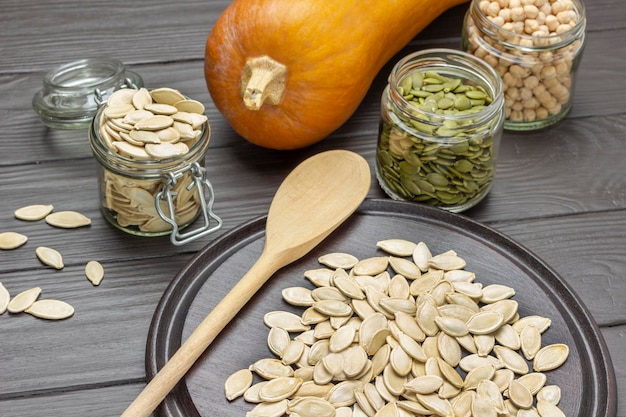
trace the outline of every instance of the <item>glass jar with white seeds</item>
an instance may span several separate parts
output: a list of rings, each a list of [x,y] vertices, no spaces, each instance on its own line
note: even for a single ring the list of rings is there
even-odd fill
[[[156,236],[169,235],[173,244],[181,245],[219,229],[223,221],[212,212],[214,197],[212,187],[206,176],[205,160],[210,138],[210,126],[201,103],[183,96],[179,91],[168,88],[160,88],[149,91],[145,88],[134,89],[126,88],[114,92],[98,110],[90,126],[89,138],[92,151],[98,163],[98,179],[101,208],[104,217],[117,228],[131,234],[141,236]],[[203,218],[203,224],[188,232],[179,232],[199,217]]]

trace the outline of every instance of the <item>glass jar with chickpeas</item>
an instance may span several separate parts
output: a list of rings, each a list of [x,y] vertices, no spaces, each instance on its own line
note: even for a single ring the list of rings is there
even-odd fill
[[[514,131],[526,131],[539,129],[555,124],[566,116],[572,106],[577,69],[581,60],[585,42],[586,19],[584,5],[580,0],[472,0],[464,21],[462,48],[487,62],[500,74],[503,84],[506,116],[503,128]]]

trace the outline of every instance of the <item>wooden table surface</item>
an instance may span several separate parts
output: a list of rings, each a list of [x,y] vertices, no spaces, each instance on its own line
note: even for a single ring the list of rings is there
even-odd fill
[[[77,310],[72,318],[58,322],[43,321],[26,314],[0,314],[0,417],[63,416],[118,416],[145,386],[145,348],[150,321],[161,295],[177,272],[217,234],[178,248],[166,238],[136,238],[112,228],[99,213],[95,164],[84,131],[56,131],[44,127],[31,107],[31,100],[47,71],[62,63],[93,56],[114,56],[142,75],[147,88],[173,87],[205,103],[213,134],[205,164],[216,194],[215,212],[225,220],[220,234],[266,213],[275,190],[290,170],[306,157],[327,149],[350,149],[366,157],[373,171],[381,91],[392,64],[411,51],[433,47],[458,48],[465,5],[449,10],[421,33],[382,69],[361,106],[343,127],[319,144],[298,151],[272,151],[249,144],[234,133],[212,104],[202,73],[205,38],[228,1],[190,0],[173,1],[69,0],[47,2],[40,0],[1,0],[0,21],[0,232],[17,231],[30,237],[21,249],[0,252],[0,281],[13,294],[35,286],[42,287],[44,297],[69,301]],[[587,0],[588,42],[580,68],[573,110],[559,126],[529,134],[504,133],[494,185],[486,200],[463,214],[505,233],[541,257],[559,273],[581,297],[600,327],[614,364],[618,395],[617,416],[626,417],[626,98],[626,52],[626,3],[622,0]],[[28,223],[14,219],[13,210],[29,204],[53,204],[56,210],[78,210],[93,219],[92,226],[76,230],[55,229],[42,222]],[[41,245],[57,248],[64,256],[66,268],[58,272],[40,264],[33,251]],[[93,287],[84,277],[85,261],[99,259],[107,273],[100,287]],[[386,198],[374,180],[368,197]]]

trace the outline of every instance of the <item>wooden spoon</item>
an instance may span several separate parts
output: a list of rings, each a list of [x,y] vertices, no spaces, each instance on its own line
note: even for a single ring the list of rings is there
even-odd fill
[[[359,155],[346,150],[333,150],[318,154],[302,162],[286,178],[277,191],[269,209],[266,225],[264,250],[254,265],[206,317],[124,412],[121,417],[148,417],[193,365],[211,343],[238,312],[276,271],[300,258],[309,252],[349,217],[359,206],[367,195],[370,185],[370,170],[366,161]]]

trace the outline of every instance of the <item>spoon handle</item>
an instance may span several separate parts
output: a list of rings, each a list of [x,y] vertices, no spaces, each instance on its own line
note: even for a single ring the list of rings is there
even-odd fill
[[[122,414],[121,417],[148,417],[182,378],[212,342],[239,311],[261,287],[280,267],[273,256],[269,256],[264,250],[256,262],[242,278],[202,321],[175,353]]]

